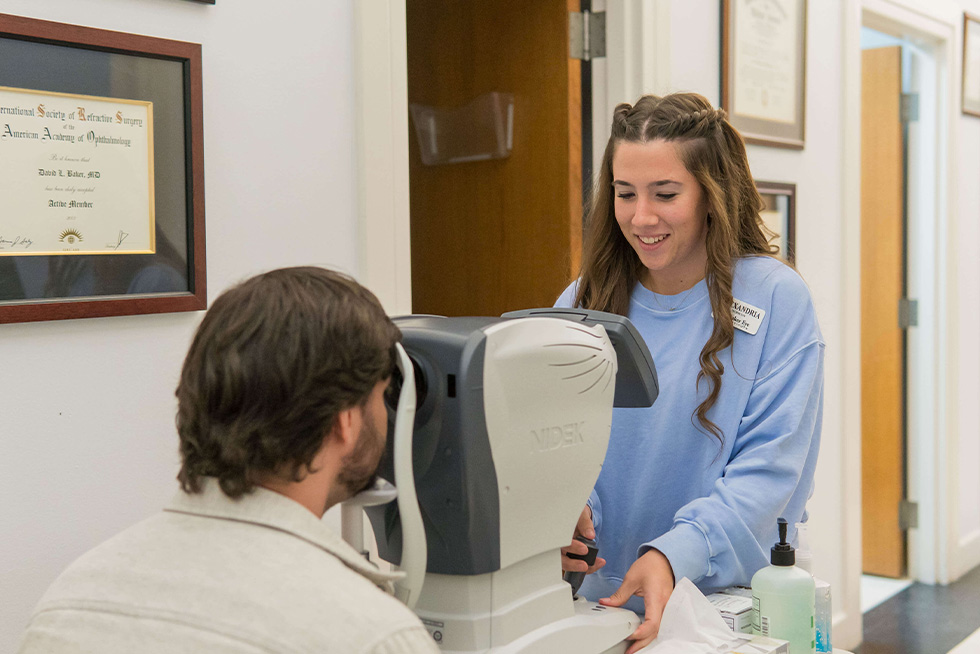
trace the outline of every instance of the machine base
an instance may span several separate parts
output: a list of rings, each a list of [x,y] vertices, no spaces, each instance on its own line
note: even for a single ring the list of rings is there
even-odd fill
[[[630,643],[625,639],[642,623],[638,615],[629,610],[604,606],[579,598],[573,602],[574,612],[572,616],[544,625],[507,644],[491,648],[477,647],[470,649],[447,649],[442,647],[443,630],[452,626],[420,616],[439,646],[441,654],[540,654],[544,652],[560,652],[564,654],[623,654]]]

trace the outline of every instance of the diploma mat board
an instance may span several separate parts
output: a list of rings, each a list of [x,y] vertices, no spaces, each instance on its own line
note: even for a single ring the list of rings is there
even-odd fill
[[[752,599],[747,597],[720,592],[705,596],[708,600],[719,612],[721,616],[732,630],[737,633],[744,633],[748,634],[752,632]]]

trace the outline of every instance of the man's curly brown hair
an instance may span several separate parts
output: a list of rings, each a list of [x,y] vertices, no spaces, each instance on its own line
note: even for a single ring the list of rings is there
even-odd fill
[[[259,479],[272,474],[302,480],[341,411],[364,403],[375,385],[391,375],[395,360],[394,345],[401,336],[372,293],[344,274],[315,267],[297,267],[275,270],[252,278],[223,293],[213,304],[198,329],[184,363],[176,394],[178,401],[177,425],[182,466],[177,478],[185,492],[200,492],[203,477],[216,477],[224,494],[234,499],[252,490]]]

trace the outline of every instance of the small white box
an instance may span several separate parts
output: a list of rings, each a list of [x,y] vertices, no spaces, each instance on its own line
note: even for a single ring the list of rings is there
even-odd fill
[[[736,646],[729,650],[728,654],[790,654],[789,643],[787,641],[760,636],[755,636],[746,642]]]
[[[714,593],[706,597],[719,612],[733,632],[751,634],[752,630],[752,601],[750,597],[741,596],[724,593]]]
[[[744,586],[732,586],[721,589],[719,592],[724,594],[752,598],[752,591],[750,587]]]

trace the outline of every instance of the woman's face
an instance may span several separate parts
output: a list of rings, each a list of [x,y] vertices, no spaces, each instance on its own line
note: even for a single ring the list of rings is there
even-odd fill
[[[648,271],[641,281],[647,288],[659,293],[675,294],[690,288],[704,277],[706,264],[707,202],[700,185],[681,161],[674,142],[656,140],[644,143],[619,142],[612,159],[614,206],[615,217],[624,235]]]

